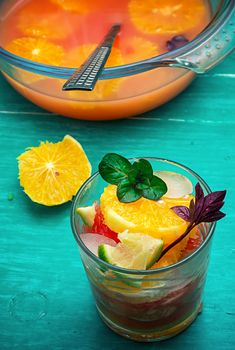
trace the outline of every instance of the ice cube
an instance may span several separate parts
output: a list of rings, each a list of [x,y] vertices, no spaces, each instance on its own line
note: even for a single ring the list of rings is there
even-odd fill
[[[165,196],[169,198],[179,198],[183,197],[192,193],[193,189],[193,187],[191,181],[186,177],[180,174],[174,172],[164,171],[157,171],[159,172],[154,172],[154,175],[158,176],[160,178],[166,183],[168,190]]]
[[[111,246],[116,246],[117,243],[113,240],[105,236],[100,234],[90,233],[86,233],[84,234],[80,234],[80,237],[82,241],[86,246],[94,255],[98,256],[98,246],[102,244],[107,244]]]

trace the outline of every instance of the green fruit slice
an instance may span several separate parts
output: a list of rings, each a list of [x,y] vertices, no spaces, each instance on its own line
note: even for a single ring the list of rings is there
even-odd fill
[[[86,225],[90,227],[94,226],[93,225],[96,213],[95,204],[94,204],[91,206],[77,208],[77,212],[80,216],[84,223]]]
[[[132,251],[131,253],[130,250],[126,245],[120,243],[115,247],[105,244],[103,244],[98,247],[98,256],[104,261],[110,264],[129,269],[145,269],[146,265],[146,255],[137,253],[139,254],[135,257]],[[136,288],[140,288],[142,284],[142,276],[136,276],[138,275],[133,276],[129,274],[114,272],[114,274],[118,280],[122,282],[126,285]]]
[[[152,266],[159,258],[163,248],[163,241],[159,239],[156,239],[148,235],[132,233],[125,232],[120,234],[119,233],[118,237],[122,243],[118,243],[114,248],[106,244],[103,244],[98,247],[98,256],[104,261],[113,265],[128,269],[143,270],[148,268]]]
[[[124,268],[131,269],[145,269],[146,267],[146,261],[147,257],[142,250],[141,252],[136,251],[136,254],[134,254],[134,250],[130,250],[125,244],[119,243],[116,247],[112,247],[106,244],[100,245],[98,249],[98,255],[100,258],[108,263]]]
[[[119,240],[123,243],[128,247],[128,248],[136,250],[134,249],[144,250],[147,257],[146,266],[147,269],[154,265],[159,258],[161,254],[164,244],[163,240],[155,238],[146,234],[138,233],[128,233],[128,231],[124,231],[118,235]]]

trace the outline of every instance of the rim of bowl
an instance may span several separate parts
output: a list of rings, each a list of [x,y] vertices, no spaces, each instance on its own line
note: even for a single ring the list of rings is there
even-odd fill
[[[206,237],[202,244],[193,253],[176,263],[165,267],[155,269],[145,270],[128,269],[112,265],[104,261],[97,256],[92,253],[86,246],[80,238],[80,234],[77,233],[75,221],[76,211],[76,205],[82,194],[87,185],[93,181],[96,177],[100,175],[98,171],[97,171],[87,179],[78,191],[73,201],[71,211],[70,220],[72,231],[76,241],[81,249],[94,261],[99,264],[101,264],[114,271],[134,276],[139,275],[153,275],[157,273],[165,272],[179,267],[191,260],[201,252],[211,239],[215,230],[216,222],[210,223],[209,229]],[[139,159],[143,159],[168,163],[172,165],[176,166],[184,170],[196,178],[204,187],[208,193],[208,194],[212,192],[210,188],[206,182],[194,171],[188,167],[183,165],[178,162],[163,158],[153,157],[136,157],[132,158],[128,158],[131,162]]]
[[[104,68],[99,78],[100,80],[109,79],[132,75],[144,72],[156,68],[153,63],[167,59],[171,60],[184,53],[200,45],[203,41],[214,33],[228,17],[231,9],[235,7],[235,0],[221,0],[213,17],[209,23],[202,32],[197,35],[194,39],[185,45],[175,50],[151,58],[128,64],[109,68]],[[36,74],[48,75],[50,77],[66,79],[72,75],[78,68],[72,68],[55,66],[38,63],[34,61],[25,59],[19,56],[13,54],[0,47],[0,59],[6,60],[22,69],[30,71]],[[224,15],[221,18],[220,14]]]

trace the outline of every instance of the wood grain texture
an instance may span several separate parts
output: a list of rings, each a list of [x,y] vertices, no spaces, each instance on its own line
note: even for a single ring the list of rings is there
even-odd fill
[[[40,350],[44,349],[57,350],[117,350],[125,348],[138,349],[184,350],[213,349],[231,350],[235,348],[234,328],[235,324],[235,233],[234,189],[235,177],[235,53],[215,69],[203,76],[198,77],[190,87],[178,97],[163,107],[132,119],[112,122],[87,122],[68,119],[48,113],[33,105],[20,96],[0,77],[0,173],[0,219],[1,225],[0,248],[0,350]],[[40,140],[58,141],[66,134],[70,134],[79,140],[86,151],[95,171],[100,158],[107,152],[119,152],[126,156],[144,156],[149,155],[169,158],[184,163],[199,173],[210,185],[214,190],[229,189],[225,209],[227,213],[226,219],[218,223],[214,239],[204,301],[204,311],[189,329],[173,339],[156,344],[140,344],[128,341],[111,332],[98,317],[70,227],[69,216],[71,203],[55,208],[45,208],[31,202],[25,195],[19,185],[17,177],[17,165],[16,158],[26,147],[38,144]]]

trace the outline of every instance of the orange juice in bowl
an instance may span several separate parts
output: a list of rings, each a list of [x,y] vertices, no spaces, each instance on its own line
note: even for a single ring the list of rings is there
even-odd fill
[[[0,38],[2,70],[9,81],[18,91],[33,102],[50,111],[75,118],[96,120],[115,119],[138,114],[163,104],[178,94],[191,82],[195,75],[195,71],[199,71],[201,62],[197,52],[192,51],[198,47],[202,33],[208,39],[207,31],[219,10],[230,10],[206,0],[194,0],[189,3],[185,0],[169,0],[165,1],[149,0],[141,3],[135,0],[110,1],[108,6],[104,0],[73,1],[43,0],[39,2],[31,0],[3,2],[1,6]],[[62,86],[75,70],[81,66],[104,37],[111,25],[117,22],[121,24],[121,31],[114,43],[113,49],[99,80],[93,91],[62,91]],[[185,59],[178,59],[187,55],[188,50],[195,53]],[[194,58],[193,64],[184,64],[187,60]],[[156,58],[160,63],[161,68],[155,68]],[[161,62],[173,62],[170,68]],[[181,68],[187,66],[192,68],[194,72]],[[217,56],[213,54],[214,60],[218,61]],[[224,23],[218,23],[219,29]],[[230,41],[230,46],[235,45]]]

